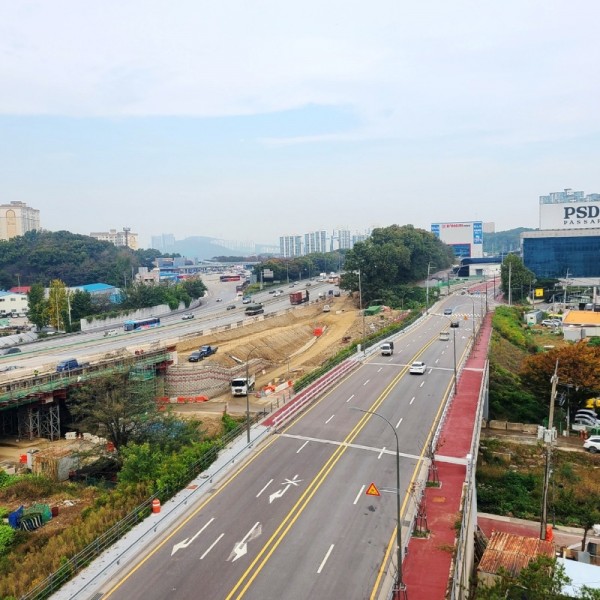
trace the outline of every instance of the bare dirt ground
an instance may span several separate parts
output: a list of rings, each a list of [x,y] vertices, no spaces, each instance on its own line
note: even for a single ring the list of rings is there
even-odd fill
[[[263,369],[257,373],[256,389],[260,390],[264,386],[296,379],[317,367],[345,346],[362,337],[363,326],[368,333],[389,323],[399,315],[394,311],[387,311],[372,317],[366,317],[364,322],[358,311],[356,300],[347,294],[326,301],[302,306],[282,316],[258,322],[253,325],[216,334],[188,340],[177,348],[181,360],[185,360],[188,354],[202,344],[218,345],[219,351],[210,360],[224,367],[231,367],[245,362],[250,352],[252,361],[257,358],[263,359]],[[243,412],[246,406],[245,398],[233,398],[227,393],[201,404],[187,405],[181,410],[182,414],[194,414],[206,422],[209,413],[219,414],[226,410],[232,413]],[[251,406],[258,410],[270,401],[269,397],[262,399],[251,396]],[[330,304],[331,312],[323,312],[324,303]],[[315,333],[322,329],[321,335]]]

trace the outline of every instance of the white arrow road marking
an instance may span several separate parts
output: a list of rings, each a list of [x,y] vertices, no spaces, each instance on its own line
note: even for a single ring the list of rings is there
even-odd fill
[[[241,541],[235,543],[232,551],[227,560],[233,562],[245,555],[247,552],[247,542],[252,540],[261,535],[262,529],[260,522],[256,522],[255,524],[244,537]]]
[[[282,483],[285,487],[270,495],[269,499],[269,503],[272,503],[272,501],[283,496],[292,485],[297,486],[302,480],[297,479],[298,475],[297,473],[291,480],[287,479]]]
[[[172,557],[178,550],[187,548],[188,546],[192,544],[195,539],[211,524],[215,517],[213,517],[191,538],[187,538],[181,542],[174,545],[171,554]]]

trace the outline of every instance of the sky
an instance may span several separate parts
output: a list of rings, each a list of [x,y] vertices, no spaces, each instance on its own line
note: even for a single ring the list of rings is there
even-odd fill
[[[40,210],[41,227],[84,234],[128,227],[139,235],[141,247],[150,247],[150,236],[171,232],[178,240],[193,235],[277,244],[279,236],[342,228],[360,232],[372,227],[409,224],[428,229],[433,221],[494,221],[497,231],[520,227],[538,227],[538,196],[569,188],[600,194],[600,3],[596,0],[505,0],[490,3],[477,0],[375,0],[306,0],[300,3],[277,0],[105,0],[96,3],[77,0],[0,0],[0,204],[18,200]]]

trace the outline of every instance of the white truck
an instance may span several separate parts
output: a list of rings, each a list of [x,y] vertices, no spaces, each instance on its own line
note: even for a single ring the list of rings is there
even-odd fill
[[[382,357],[383,356],[389,356],[393,355],[394,347],[394,343],[390,341],[391,342],[386,342],[382,343],[380,347]]]
[[[255,376],[251,374],[248,378],[242,377],[234,378],[231,382],[231,393],[233,397],[240,396],[246,396],[249,392],[253,391],[255,383]]]

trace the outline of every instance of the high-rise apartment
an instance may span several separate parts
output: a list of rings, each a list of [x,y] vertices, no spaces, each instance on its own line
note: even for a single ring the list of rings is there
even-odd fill
[[[290,258],[300,256],[302,255],[302,241],[301,236],[297,235],[290,236],[280,236],[279,240],[280,242],[280,255],[285,258]]]
[[[327,244],[327,235],[325,230],[321,230],[304,234],[304,254],[320,253],[324,253],[328,251]]]
[[[138,234],[131,232],[129,228],[125,227],[122,231],[119,231],[112,229],[107,232],[94,232],[90,233],[90,236],[101,241],[107,241],[118,247],[127,247],[134,250],[138,249]]]
[[[28,207],[25,203],[17,201],[13,201],[8,204],[4,204],[0,205],[0,239],[5,240],[24,235],[26,232],[40,229],[40,215],[39,210]]]

